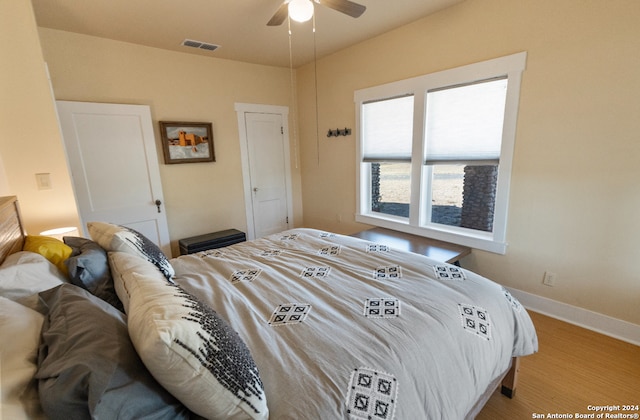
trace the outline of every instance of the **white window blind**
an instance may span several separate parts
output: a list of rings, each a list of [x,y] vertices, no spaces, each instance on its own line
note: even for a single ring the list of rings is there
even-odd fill
[[[362,136],[366,139],[364,143],[363,162],[401,161],[411,162],[413,135],[413,122],[414,96],[404,96],[366,103],[362,104]]]
[[[507,78],[488,80],[466,85],[442,88],[428,91],[426,109],[426,151],[425,164],[429,165],[447,163],[483,164],[497,164],[500,157],[507,88]]]

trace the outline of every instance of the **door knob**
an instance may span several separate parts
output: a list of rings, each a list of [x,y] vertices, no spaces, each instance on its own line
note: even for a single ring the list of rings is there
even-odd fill
[[[158,198],[156,201],[155,199],[155,204],[157,207],[158,213],[161,213],[161,207],[160,207],[162,203]]]
[[[255,186],[253,189],[254,192],[257,192],[258,190],[257,186],[256,188]]]

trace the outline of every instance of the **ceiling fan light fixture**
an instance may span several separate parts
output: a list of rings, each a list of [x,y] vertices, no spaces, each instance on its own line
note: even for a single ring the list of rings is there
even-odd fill
[[[288,5],[288,10],[290,18],[298,22],[305,22],[311,19],[313,15],[314,11],[314,6],[311,0],[291,0]]]

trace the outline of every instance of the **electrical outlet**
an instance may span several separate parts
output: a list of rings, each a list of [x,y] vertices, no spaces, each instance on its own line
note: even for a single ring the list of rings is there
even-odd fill
[[[544,274],[543,280],[543,284],[552,287],[556,285],[557,278],[557,274],[552,272],[546,271]]]

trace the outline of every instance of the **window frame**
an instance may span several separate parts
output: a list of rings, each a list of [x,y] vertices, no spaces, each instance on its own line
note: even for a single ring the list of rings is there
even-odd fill
[[[506,233],[513,153],[514,149],[522,73],[525,69],[527,53],[522,52],[510,55],[416,77],[354,91],[357,140],[356,163],[356,222],[378,226],[455,243],[504,255],[507,248]],[[430,168],[424,165],[425,147],[425,129],[427,93],[431,90],[472,83],[497,77],[506,77],[508,81],[498,174],[493,227],[493,232],[484,232],[477,230],[453,226],[428,223],[423,218],[421,209],[428,204],[430,184],[422,185],[428,176],[422,173]],[[411,165],[411,191],[409,219],[371,212],[371,187],[370,164],[363,161],[364,145],[362,137],[362,117],[361,110],[364,103],[393,98],[407,95],[414,95],[413,124],[413,135]]]

